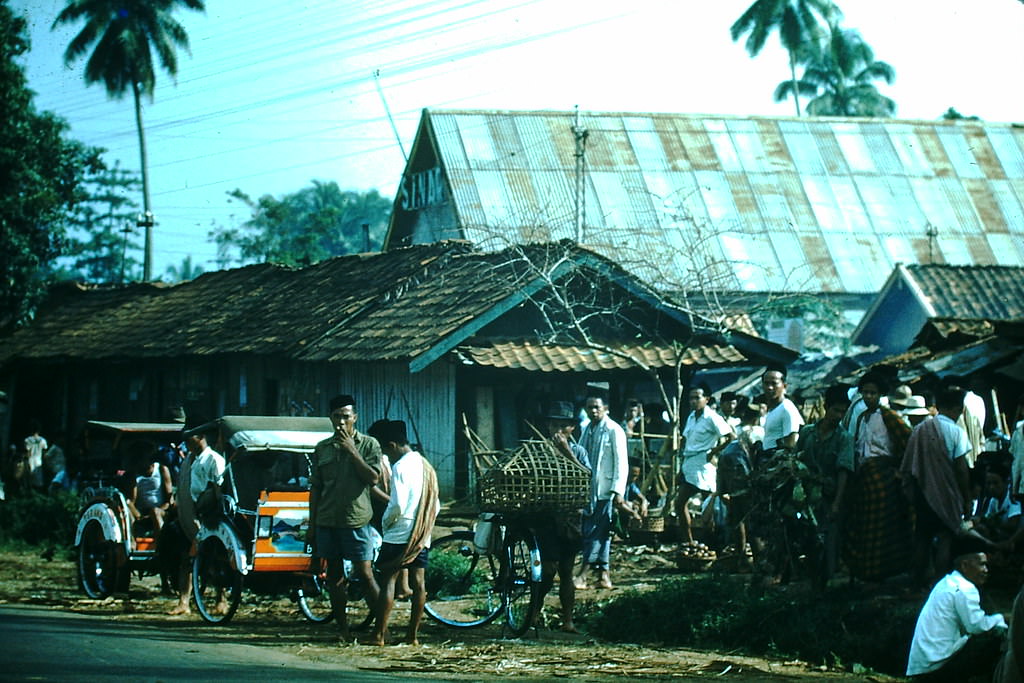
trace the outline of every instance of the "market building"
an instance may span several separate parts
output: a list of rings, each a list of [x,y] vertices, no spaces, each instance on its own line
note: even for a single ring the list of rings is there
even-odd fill
[[[385,248],[463,238],[485,249],[501,249],[509,245],[571,238],[613,260],[656,288],[681,292],[695,310],[745,310],[771,296],[801,294],[824,295],[842,310],[852,330],[898,263],[1024,267],[1024,127],[978,121],[758,117],[682,114],[574,112],[425,109],[394,207]],[[772,339],[799,348],[803,323],[798,316],[779,320],[763,332]]]
[[[698,368],[791,362],[797,354],[781,346],[690,314],[609,260],[588,249],[564,242],[485,253],[464,242],[446,241],[332,259],[301,269],[265,264],[207,273],[181,285],[140,284],[111,288],[64,284],[53,292],[32,323],[0,340],[0,388],[12,400],[3,442],[23,437],[26,423],[38,417],[47,433],[63,432],[71,439],[87,420],[155,421],[165,417],[169,406],[183,405],[192,416],[326,414],[329,397],[342,392],[355,394],[362,427],[383,416],[408,421],[412,435],[436,467],[444,496],[464,490],[470,473],[463,431],[465,425],[496,448],[511,446],[531,434],[524,422],[541,416],[546,400],[579,400],[589,381],[604,381],[613,390],[656,381],[674,385],[677,368],[684,378]]]

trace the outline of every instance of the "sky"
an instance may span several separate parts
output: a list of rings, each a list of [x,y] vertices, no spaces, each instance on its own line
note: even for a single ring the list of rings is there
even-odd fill
[[[160,71],[153,100],[144,107],[155,228],[153,274],[159,276],[188,256],[208,270],[215,268],[216,249],[207,236],[212,226],[235,227],[249,216],[247,209],[226,194],[237,188],[253,197],[294,193],[316,180],[337,182],[342,189],[373,190],[394,197],[423,108],[614,111],[786,116],[795,114],[792,102],[773,103],[774,86],[789,76],[788,59],[774,35],[756,59],[729,37],[729,28],[752,1],[607,0],[206,0],[206,13],[180,11],[176,15],[190,36],[190,53],[180,53],[177,79]],[[949,107],[991,121],[1024,123],[1024,4],[1018,0],[836,0],[844,14],[843,27],[859,30],[879,58],[896,68],[896,82],[879,90],[896,101],[898,118],[935,120]],[[59,0],[7,0],[29,23],[32,48],[24,61],[37,108],[54,112],[70,122],[72,138],[106,149],[107,164],[138,170],[139,155],[131,96],[110,101],[102,85],[84,86],[84,59],[66,68],[62,54],[79,27],[50,28],[64,3]]]

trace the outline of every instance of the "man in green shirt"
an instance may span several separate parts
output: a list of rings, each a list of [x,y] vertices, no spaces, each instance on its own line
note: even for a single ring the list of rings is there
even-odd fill
[[[847,480],[854,470],[853,438],[840,424],[850,404],[847,386],[838,385],[829,387],[825,395],[825,414],[818,422],[801,428],[796,447],[802,460],[821,483],[820,502],[814,509],[818,524],[824,533],[818,574],[815,579],[819,586],[823,587],[834,572],[838,561],[840,519]]]
[[[381,448],[376,439],[355,430],[357,416],[354,397],[343,394],[332,399],[329,404],[331,421],[336,434],[316,445],[310,477],[310,534],[314,542],[314,554],[327,561],[327,581],[335,617],[343,638],[348,639],[346,611],[347,595],[343,561],[350,560],[352,567],[352,578],[363,581],[367,588],[367,601],[372,607],[376,602],[379,590],[372,572],[376,534],[371,525],[372,511],[370,491],[378,483]]]

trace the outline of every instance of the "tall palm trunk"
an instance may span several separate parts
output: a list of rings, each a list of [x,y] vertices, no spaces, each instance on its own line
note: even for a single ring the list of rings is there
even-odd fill
[[[133,90],[136,120],[139,143],[142,185],[143,193],[143,214],[142,223],[145,227],[143,281],[147,282],[152,279],[152,230],[154,221],[151,209],[148,170],[148,164],[141,104],[141,95],[138,82],[133,79],[132,86]]]
[[[798,84],[795,67],[795,55],[793,51],[789,51],[789,59],[791,74],[792,92],[796,109],[796,115],[798,118],[802,116],[799,100],[799,95]]]

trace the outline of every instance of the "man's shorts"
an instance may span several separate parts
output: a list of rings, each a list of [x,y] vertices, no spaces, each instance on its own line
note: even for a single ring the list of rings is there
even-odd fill
[[[382,546],[377,561],[380,564],[389,564],[405,552],[406,544],[396,544],[384,542]],[[402,568],[410,568],[414,569],[419,568],[426,569],[428,565],[429,548],[423,548],[417,556],[409,563],[402,566]]]
[[[369,523],[362,527],[356,528],[348,528],[316,526],[316,554],[330,561],[342,558],[353,562],[362,561],[372,561],[374,557],[374,531]]]

